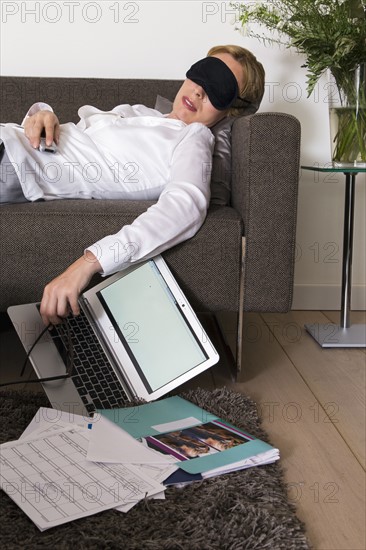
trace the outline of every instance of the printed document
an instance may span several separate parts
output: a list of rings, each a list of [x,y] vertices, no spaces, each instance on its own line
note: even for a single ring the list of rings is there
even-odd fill
[[[160,493],[165,489],[161,484],[148,477],[139,469],[130,464],[113,464],[95,463],[87,461],[88,434],[86,430],[71,427],[33,438],[28,438],[6,443],[0,446],[0,486],[42,531],[64,523],[109,509],[137,502],[146,497]]]

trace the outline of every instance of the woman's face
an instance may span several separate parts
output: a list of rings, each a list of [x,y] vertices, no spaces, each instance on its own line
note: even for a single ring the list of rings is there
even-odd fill
[[[188,124],[195,122],[199,122],[209,127],[213,126],[228,114],[228,110],[218,110],[212,105],[206,93],[202,87],[189,79],[186,79],[177,94],[174,101],[172,111],[167,117],[178,119]],[[228,53],[219,53],[214,56],[222,60],[231,70],[237,79],[239,90],[244,87],[244,73],[241,64],[237,61]]]

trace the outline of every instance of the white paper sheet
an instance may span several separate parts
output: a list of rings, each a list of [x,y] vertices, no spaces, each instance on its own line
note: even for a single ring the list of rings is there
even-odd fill
[[[135,465],[144,475],[155,480],[156,481],[162,483],[168,477],[178,469],[177,465],[148,464],[147,464],[142,464],[138,465]]]
[[[89,418],[67,412],[61,411],[55,409],[44,407],[40,407],[32,420],[24,431],[19,439],[32,436],[37,433],[44,433],[48,431],[53,431],[62,428],[68,427],[71,425],[79,427],[87,428],[88,424],[94,420]]]
[[[153,429],[161,433],[184,429],[190,427],[201,424],[201,421],[193,417],[186,418],[171,422],[161,424],[152,426]]]
[[[31,519],[41,531],[61,524],[105,510],[137,502],[145,497],[160,493],[165,487],[149,478],[132,465],[90,463],[86,458],[88,442],[85,430],[69,428],[32,438],[6,443],[0,446],[0,477],[1,487]]]
[[[173,458],[154,451],[139,442],[124,430],[106,418],[100,415],[97,422],[93,423],[89,436],[89,443],[87,455],[87,459],[93,461],[110,463],[153,464],[170,464],[177,461]]]
[[[100,415],[93,419],[60,411],[56,411],[53,409],[41,407],[19,439],[32,438],[41,435],[50,434],[63,428],[90,426],[91,422],[95,423],[100,420]],[[160,484],[175,471],[178,467],[171,464],[166,465],[165,463],[159,464],[155,463],[153,464],[135,464],[134,466],[145,476],[154,480]],[[126,513],[136,505],[137,501],[131,502],[115,508],[118,511]],[[165,490],[148,497],[154,499],[161,500],[165,500]],[[92,430],[85,428],[85,436],[89,439]]]

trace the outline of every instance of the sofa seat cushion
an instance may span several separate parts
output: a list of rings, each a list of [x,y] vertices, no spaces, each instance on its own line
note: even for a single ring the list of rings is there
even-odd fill
[[[1,246],[0,250],[1,278],[0,310],[4,312],[9,305],[31,302],[40,300],[45,284],[60,273],[71,263],[82,254],[85,247],[106,235],[115,233],[125,224],[129,224],[153,203],[147,201],[76,200],[58,200],[5,206],[1,208]],[[242,222],[238,213],[230,207],[211,206],[201,230],[192,238],[163,254],[194,308],[203,311],[207,310],[236,309],[238,305],[239,254],[242,231]],[[93,279],[93,284],[98,281],[99,276]]]

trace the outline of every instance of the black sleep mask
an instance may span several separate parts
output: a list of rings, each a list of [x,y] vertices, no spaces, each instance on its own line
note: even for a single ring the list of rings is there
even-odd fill
[[[238,96],[238,86],[237,81],[233,73],[225,63],[220,59],[216,57],[206,57],[193,64],[191,68],[186,72],[186,77],[202,87],[205,91],[210,101],[215,108],[219,110],[224,110],[230,107]]]

